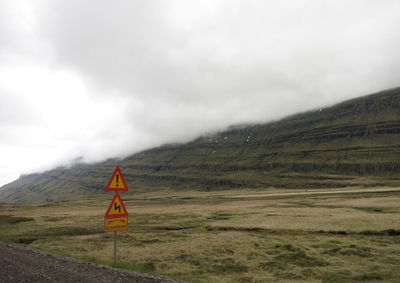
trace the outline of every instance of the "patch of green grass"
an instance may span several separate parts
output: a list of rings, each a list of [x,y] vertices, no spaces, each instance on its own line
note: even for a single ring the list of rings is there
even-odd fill
[[[228,258],[216,259],[211,262],[206,266],[205,267],[208,272],[219,274],[244,273],[243,272],[248,272],[248,267],[245,265],[239,262],[234,258],[230,257],[226,257]]]
[[[8,215],[0,215],[0,225],[5,224],[15,224],[23,222],[32,221],[34,221],[34,219],[30,217],[19,217]]]
[[[28,245],[35,241],[39,239],[38,237],[33,237],[27,236],[29,237],[18,237],[11,240],[11,242],[15,243],[20,244]]]
[[[216,221],[228,220],[229,219],[233,216],[233,213],[229,212],[221,211],[217,211],[210,213],[210,216],[208,218],[209,220]]]
[[[44,221],[49,222],[58,222],[62,221],[66,219],[66,217],[44,217]]]
[[[37,232],[38,235],[43,236],[49,237],[58,236],[72,236],[89,235],[102,233],[104,232],[103,227],[90,227],[68,226],[63,226],[61,227],[54,227],[45,229]]]
[[[297,247],[293,247],[290,243],[289,245],[278,246],[281,250],[280,254],[274,257],[274,261],[279,262],[283,264],[290,264],[302,267],[306,267],[325,266],[330,264],[325,261],[313,256],[308,255],[303,249]]]
[[[86,261],[93,262],[99,264],[105,265],[111,267],[137,272],[151,274],[155,274],[155,267],[153,263],[151,262],[147,262],[143,264],[136,265],[136,264],[129,263],[118,261],[116,263],[108,261],[103,260],[97,257],[89,256],[80,256],[76,258],[78,258]]]
[[[338,247],[322,252],[322,254],[335,255],[353,256],[364,257],[373,257],[372,248],[368,247],[361,247],[353,244],[346,247]]]
[[[361,247],[353,244],[347,247],[346,247],[340,251],[340,254],[348,256],[371,257],[373,256],[372,250],[373,251],[371,247]]]
[[[184,214],[186,215],[179,214],[175,214],[168,213],[164,214],[141,214],[131,220],[130,224],[137,230],[158,231],[166,230],[164,231],[175,231],[190,230],[198,228],[204,225],[205,219],[199,215],[191,214]]]
[[[352,279],[354,280],[363,282],[368,281],[380,281],[384,280],[384,275],[379,273],[380,272],[376,272],[372,271],[374,272],[367,272],[360,275],[353,276]]]
[[[154,272],[156,271],[153,263],[151,262],[147,262],[143,264],[135,264],[118,261],[115,263],[111,261],[104,260],[98,257],[84,255],[82,256],[77,256],[65,251],[59,251],[55,253],[61,256],[70,257],[71,257],[79,259],[85,261],[103,265],[115,268],[142,273],[144,273],[154,275],[156,274],[161,275],[161,274]]]
[[[319,273],[315,273],[314,272],[313,277],[319,278],[323,283],[327,283],[346,282],[353,282],[352,273],[350,270],[344,269],[340,269],[342,270],[331,270],[323,271]]]
[[[103,229],[97,229],[82,227],[58,227],[56,228],[50,228],[39,230],[32,232],[29,236],[23,235],[18,236],[14,237],[8,237],[8,241],[20,244],[30,244],[35,241],[40,240],[46,239],[50,239],[54,237],[60,237],[67,236],[71,237],[85,235],[90,235],[94,234],[103,233]]]
[[[398,213],[397,208],[391,207],[352,207],[350,208],[354,209],[370,213]]]

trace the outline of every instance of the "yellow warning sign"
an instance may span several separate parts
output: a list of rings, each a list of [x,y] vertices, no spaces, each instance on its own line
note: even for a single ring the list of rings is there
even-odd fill
[[[120,170],[119,166],[117,166],[107,185],[105,190],[108,191],[128,191],[128,188]]]
[[[121,179],[120,175],[121,176],[119,172],[117,172],[111,182],[110,185],[111,188],[115,188],[124,189],[126,188],[124,184],[121,180]]]
[[[120,217],[118,218],[106,218],[104,222],[104,231],[107,232],[119,231],[124,230],[128,230],[128,217]]]
[[[109,218],[120,217],[128,216],[128,213],[121,198],[120,197],[118,192],[115,192],[115,195],[111,203],[110,204],[108,209],[105,215],[105,218]]]

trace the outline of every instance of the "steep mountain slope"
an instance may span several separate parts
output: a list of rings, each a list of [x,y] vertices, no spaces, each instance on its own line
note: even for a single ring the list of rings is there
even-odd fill
[[[12,183],[0,188],[0,201],[47,201],[69,199],[75,197],[101,194],[116,164],[120,166],[129,185],[136,190],[144,190],[165,188],[214,190],[239,187],[248,188],[289,187],[332,187],[354,185],[400,185],[400,87],[367,96],[347,101],[331,107],[299,114],[278,121],[265,124],[237,126],[213,135],[201,137],[187,144],[166,145],[135,154],[123,160],[110,160],[92,165],[79,164],[70,168],[59,168],[44,173],[24,176]]]

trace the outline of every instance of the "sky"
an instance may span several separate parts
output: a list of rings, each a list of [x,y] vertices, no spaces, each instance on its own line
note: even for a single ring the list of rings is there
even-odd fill
[[[95,162],[114,157],[122,158],[139,151],[167,143],[186,142],[199,136],[221,130],[235,124],[268,122],[295,113],[329,105],[348,99],[399,86],[400,64],[400,1],[396,0],[262,0],[204,0],[200,1],[188,0],[122,0],[116,1],[94,0],[0,0],[0,186],[12,181],[21,175],[48,170],[58,166],[67,166],[76,162]]]

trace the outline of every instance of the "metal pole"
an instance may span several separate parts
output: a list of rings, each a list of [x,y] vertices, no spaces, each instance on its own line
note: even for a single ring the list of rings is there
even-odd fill
[[[114,265],[116,264],[117,254],[117,231],[114,231]]]

